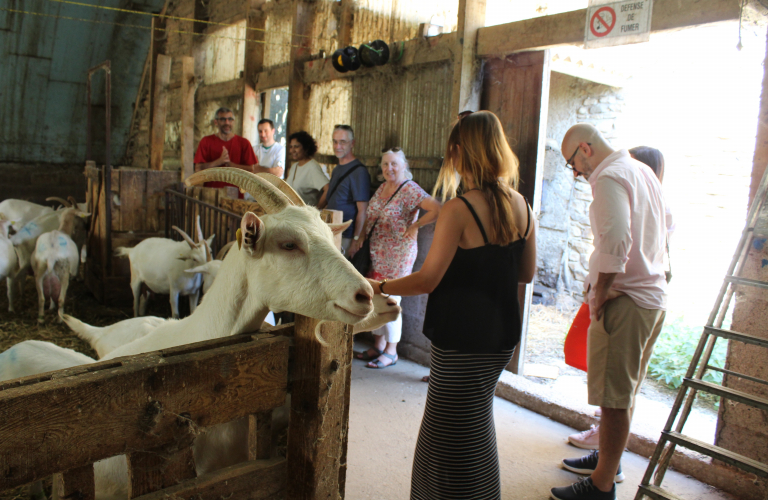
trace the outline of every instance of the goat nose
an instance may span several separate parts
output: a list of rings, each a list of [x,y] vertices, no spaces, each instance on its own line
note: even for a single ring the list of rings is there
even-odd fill
[[[356,293],[355,298],[356,302],[361,303],[369,304],[372,303],[372,298],[370,294],[366,291],[361,289]]]

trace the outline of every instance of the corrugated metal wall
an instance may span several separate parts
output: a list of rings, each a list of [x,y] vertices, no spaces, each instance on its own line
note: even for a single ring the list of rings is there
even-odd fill
[[[399,0],[357,0],[352,36],[352,43],[356,45],[376,39],[382,39],[387,42],[414,39],[418,34],[418,26],[422,23],[428,23],[434,18],[441,18],[446,32],[456,31],[458,8],[458,0],[441,1],[437,0],[421,0],[417,1]]]
[[[318,153],[325,155],[333,155],[332,144],[332,135],[334,124],[347,124],[351,122],[352,94],[353,82],[348,79],[331,81],[313,85],[310,97],[310,119],[308,132],[314,137],[318,145]]]

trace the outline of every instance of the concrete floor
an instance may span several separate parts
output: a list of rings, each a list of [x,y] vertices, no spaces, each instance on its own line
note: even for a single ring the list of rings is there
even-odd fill
[[[346,498],[353,500],[364,499],[408,499],[413,453],[426,399],[427,385],[419,380],[429,369],[401,358],[396,366],[381,370],[367,369],[362,361],[353,361]],[[502,480],[502,499],[507,500],[548,499],[550,487],[568,485],[580,477],[561,469],[559,463],[564,458],[581,456],[584,452],[567,444],[566,437],[573,429],[497,397],[495,401],[495,414]],[[666,476],[664,486],[683,499],[709,500],[734,498],[671,470]],[[649,461],[626,451],[622,463],[626,480],[617,487],[617,499],[632,500]],[[365,346],[356,344],[355,351],[364,350]]]

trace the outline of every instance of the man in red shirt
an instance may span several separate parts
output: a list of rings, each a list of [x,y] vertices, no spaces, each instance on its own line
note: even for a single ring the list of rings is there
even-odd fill
[[[199,171],[216,167],[231,167],[253,172],[253,167],[258,161],[251,145],[248,140],[233,133],[234,118],[233,113],[230,109],[223,107],[217,110],[215,116],[215,122],[219,130],[216,134],[203,137],[198,146],[194,160],[194,170]],[[205,187],[225,187],[233,185],[219,181],[205,183]]]

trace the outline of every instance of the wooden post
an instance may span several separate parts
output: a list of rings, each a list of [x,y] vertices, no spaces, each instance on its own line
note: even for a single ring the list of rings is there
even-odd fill
[[[338,210],[333,210],[325,209],[321,211],[324,222],[329,223],[337,224],[343,222],[343,212]],[[341,247],[342,238],[341,233],[334,236],[334,241],[336,246],[340,251]]]
[[[63,473],[57,473],[53,475],[52,499],[56,500],[61,500],[75,498],[83,500],[95,500],[95,484],[94,469],[92,464],[81,467],[78,467]]]
[[[343,48],[351,45],[352,39],[352,32],[354,21],[354,12],[356,8],[356,0],[341,0],[341,7],[340,22],[338,34],[338,48]]]
[[[194,57],[182,57],[181,107],[181,147],[182,181],[191,176],[194,172],[194,156],[195,152],[194,137],[195,95],[197,87],[197,83],[194,71]]]
[[[155,105],[155,99],[154,92],[157,69],[157,57],[165,52],[165,47],[166,35],[164,31],[166,27],[166,17],[153,17],[151,21],[151,31],[149,56],[149,80],[148,84],[149,104],[149,129],[151,130]],[[162,11],[165,12],[165,6]]]
[[[263,64],[265,51],[265,32],[267,15],[259,8],[264,4],[265,0],[259,0],[248,13],[246,23],[246,40],[244,68],[245,79],[243,101],[242,124],[241,130],[242,136],[251,141],[256,145],[258,141],[257,132],[257,124],[261,116],[259,94],[255,89],[255,78],[264,68]]]
[[[271,455],[271,447],[272,411],[268,411],[248,416],[248,460],[252,460],[269,459]]]
[[[153,120],[152,120],[150,148],[151,160],[151,168],[154,170],[162,170],[164,149],[165,130],[165,126],[167,111],[167,92],[170,79],[170,74],[172,57],[159,54],[157,60],[155,79],[155,85],[153,89],[154,99]]]
[[[762,88],[758,118],[756,138],[756,144],[753,159],[753,165],[749,197],[750,205],[753,201],[764,172],[768,163],[768,52],[766,52],[766,57],[763,64],[764,72],[762,83]]]
[[[344,498],[345,490],[352,351],[352,340],[351,327],[338,322],[326,322],[296,315],[294,341],[295,356],[287,457],[289,482],[287,498],[294,500],[335,500]],[[327,345],[320,344],[319,335]]]
[[[287,131],[286,136],[299,131],[308,129],[309,121],[309,102],[311,86],[303,81],[304,63],[310,60],[310,49],[312,30],[314,22],[315,8],[314,4],[305,0],[296,0],[292,31],[293,35],[291,44],[297,46],[291,49],[289,81],[288,109],[287,116]]]
[[[478,29],[485,26],[486,0],[459,0],[459,7],[457,33],[457,45],[455,49],[453,63],[453,87],[451,101],[452,118],[462,111],[469,110],[478,111],[480,102],[480,93],[482,81],[482,62],[476,56],[477,37]]]

